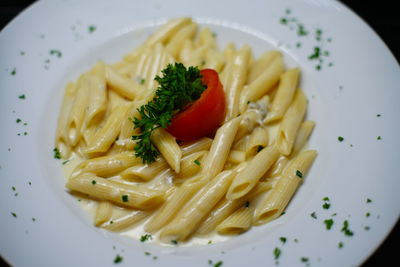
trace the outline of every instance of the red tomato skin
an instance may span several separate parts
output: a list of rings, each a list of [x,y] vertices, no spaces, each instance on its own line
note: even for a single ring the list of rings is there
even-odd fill
[[[218,74],[214,69],[204,69],[199,72],[202,76],[202,81],[207,87],[198,100],[184,110],[180,112],[171,120],[171,124],[167,129],[167,131],[179,140],[184,141],[188,141],[203,137],[215,131],[215,129],[219,127],[225,118],[226,108],[225,97],[223,87],[219,79]]]

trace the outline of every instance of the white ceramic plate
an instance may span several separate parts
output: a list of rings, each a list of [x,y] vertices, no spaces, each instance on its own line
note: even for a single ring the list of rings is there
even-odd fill
[[[400,157],[399,124],[400,104],[398,106],[400,77],[399,66],[387,48],[371,29],[353,13],[336,1],[309,0],[297,1],[206,1],[95,1],[61,0],[36,2],[9,24],[0,35],[0,253],[11,264],[17,266],[113,266],[116,254],[124,258],[118,265],[145,266],[212,266],[221,261],[224,266],[265,266],[277,264],[284,266],[349,266],[361,264],[380,244],[399,218],[399,196],[398,161]],[[89,218],[64,189],[65,180],[61,172],[61,161],[54,160],[52,151],[57,116],[65,83],[72,79],[100,59],[110,62],[116,61],[146,38],[155,27],[170,17],[190,16],[201,23],[210,26],[218,35],[221,45],[231,40],[238,45],[249,43],[257,55],[269,48],[278,48],[284,52],[287,65],[299,65],[302,70],[302,86],[308,96],[310,105],[308,117],[316,121],[317,125],[309,145],[319,151],[318,159],[284,215],[275,221],[222,243],[186,248],[166,248],[125,238],[94,228]],[[316,46],[321,47],[321,62],[309,58]],[[342,229],[345,220],[354,236],[346,236]],[[323,209],[324,197],[329,197],[330,209]],[[327,230],[324,220],[334,221],[332,228]],[[274,260],[274,252],[278,248],[281,252],[280,258]],[[345,138],[340,143],[338,136]],[[284,244],[281,237],[287,238]]]

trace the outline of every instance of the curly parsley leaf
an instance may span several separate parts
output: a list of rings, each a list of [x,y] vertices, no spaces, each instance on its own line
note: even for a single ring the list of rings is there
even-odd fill
[[[132,136],[132,139],[137,141],[135,148],[135,155],[142,158],[144,163],[152,163],[160,153],[151,142],[151,133],[159,127],[166,128],[170,125],[173,115],[180,110],[184,108],[192,102],[198,99],[207,87],[201,82],[200,70],[196,67],[191,67],[187,68],[181,63],[175,63],[174,65],[170,64],[162,71],[162,77],[157,75],[155,78],[159,85],[156,91],[154,99],[137,109],[140,115],[140,119],[135,117],[133,120],[134,128],[140,128],[141,134]]]

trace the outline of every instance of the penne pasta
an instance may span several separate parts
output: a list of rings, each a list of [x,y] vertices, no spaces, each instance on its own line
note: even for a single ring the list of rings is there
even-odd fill
[[[308,150],[300,153],[297,157],[292,160],[284,171],[274,187],[269,194],[267,194],[265,199],[258,203],[255,209],[254,216],[254,224],[258,225],[266,223],[280,216],[295,192],[311,166],[317,154],[315,150]]]
[[[286,112],[279,127],[276,139],[277,145],[279,150],[281,154],[285,155],[289,155],[291,152],[294,144],[298,129],[302,123],[306,110],[307,105],[307,101],[302,91],[298,90],[290,106]]]
[[[79,176],[69,179],[66,185],[68,189],[85,194],[97,199],[110,201],[121,206],[130,207],[144,210],[153,208],[161,204],[164,200],[164,192],[150,189],[140,186],[130,185],[104,179],[89,173],[86,173]]]

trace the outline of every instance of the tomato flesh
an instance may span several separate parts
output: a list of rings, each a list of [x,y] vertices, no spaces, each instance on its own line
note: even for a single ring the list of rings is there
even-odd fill
[[[185,109],[174,116],[171,121],[171,125],[167,129],[167,131],[179,140],[184,141],[190,141],[205,136],[214,132],[218,128],[225,118],[225,98],[223,88],[216,71],[212,69],[204,69],[199,72],[202,76],[202,81],[207,87],[198,100],[197,100]]]

